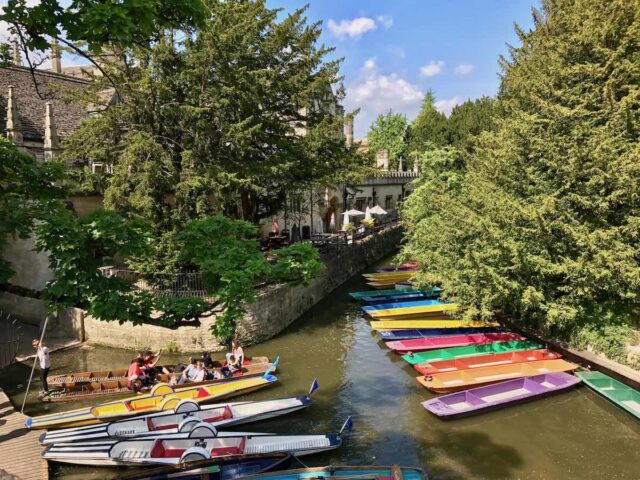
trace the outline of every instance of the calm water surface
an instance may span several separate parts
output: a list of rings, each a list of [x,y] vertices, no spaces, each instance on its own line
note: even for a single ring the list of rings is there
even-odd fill
[[[366,289],[359,279],[353,279],[336,291],[276,338],[247,350],[249,355],[281,356],[277,385],[239,399],[266,399],[304,394],[316,376],[321,388],[314,393],[315,404],[307,410],[267,422],[245,425],[241,430],[289,433],[316,433],[337,431],[349,414],[354,418],[354,431],[338,451],[301,459],[306,465],[347,464],[397,464],[423,467],[433,479],[640,479],[640,423],[584,387],[559,396],[467,419],[444,422],[430,415],[419,404],[433,396],[417,384],[413,369],[384,347],[372,333],[356,302],[351,302],[346,292]],[[52,355],[52,373],[121,367],[128,364],[132,352],[117,349],[87,347]],[[51,465],[52,478],[77,479],[116,478],[120,470],[107,468],[94,469]],[[18,405],[22,402],[24,386],[30,370],[24,366],[15,366],[0,375],[0,383]],[[32,415],[78,407],[92,402],[42,404],[34,397],[41,385],[35,384],[24,412]],[[167,355],[166,363],[176,359]]]

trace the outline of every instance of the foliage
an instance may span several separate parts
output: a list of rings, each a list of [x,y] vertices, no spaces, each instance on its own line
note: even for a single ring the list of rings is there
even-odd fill
[[[588,324],[579,328],[573,333],[571,338],[578,348],[589,349],[602,353],[608,358],[623,364],[627,362],[627,345],[632,337],[634,332],[629,325],[623,324],[600,325],[594,324]]]
[[[343,225],[343,227],[344,231],[349,234],[353,234],[353,233],[355,230],[355,224],[351,223],[347,223]]]
[[[379,114],[374,122],[371,126],[367,136],[369,143],[369,149],[375,152],[385,149],[389,152],[389,168],[397,168],[399,159],[403,157],[406,147],[406,138],[408,127],[408,122],[406,116],[402,114],[395,114],[390,111],[385,115]]]
[[[8,43],[4,42],[0,42],[0,66],[5,67],[11,65],[13,60],[12,55],[11,47]]]
[[[168,341],[163,348],[163,350],[169,353],[180,353],[180,349],[177,343],[173,341]]]
[[[3,251],[10,237],[28,238],[32,231],[35,221],[44,218],[51,209],[63,198],[64,192],[62,188],[55,186],[54,182],[62,178],[63,172],[63,166],[57,162],[40,163],[34,158],[22,152],[9,140],[0,135],[0,251]],[[0,257],[0,283],[6,283],[14,273],[9,260]]]
[[[302,283],[306,284],[314,278],[316,274],[322,270],[323,266],[319,259],[318,251],[309,243],[296,243],[287,248],[279,249],[272,252],[277,262],[272,267],[270,275],[270,279],[280,282],[287,282]]]
[[[446,144],[448,139],[448,121],[444,114],[436,110],[435,105],[435,97],[433,92],[429,90],[424,97],[421,109],[418,115],[411,123],[408,129],[407,136],[407,152],[411,154],[424,151],[432,146],[442,146]]]
[[[88,167],[67,169],[65,175],[70,190],[75,193],[88,194],[102,194],[106,189],[108,178],[107,174],[103,173],[94,173]]]
[[[454,107],[447,121],[447,138],[448,144],[452,145],[464,151],[471,152],[474,145],[473,139],[485,131],[493,130],[495,128],[496,118],[498,114],[496,106],[496,100],[489,97],[483,97],[473,100],[467,100],[462,104]]]
[[[362,220],[362,223],[365,227],[370,228],[374,227],[375,223],[374,219],[372,218],[370,219],[366,218]]]
[[[403,254],[430,267],[416,276],[420,284],[439,284],[467,308],[466,316],[488,318],[500,309],[556,336],[587,338],[583,332],[599,332],[615,345],[621,344],[619,325],[631,325],[639,312],[640,262],[637,245],[640,234],[640,143],[640,93],[639,46],[640,13],[633,4],[622,0],[549,1],[543,1],[543,14],[535,14],[535,30],[526,32],[516,29],[523,45],[511,49],[511,58],[504,61],[495,130],[480,134],[475,152],[465,163],[451,153],[438,152],[422,162],[424,173],[405,205],[408,243]]]

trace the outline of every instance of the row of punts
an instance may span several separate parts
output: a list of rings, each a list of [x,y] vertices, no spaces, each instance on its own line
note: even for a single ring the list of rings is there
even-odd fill
[[[476,414],[564,392],[583,382],[600,394],[636,417],[640,419],[640,392],[600,372],[580,371],[577,364],[564,360],[560,354],[505,328],[496,322],[466,321],[455,318],[459,305],[440,299],[442,291],[439,287],[424,290],[405,284],[382,290],[351,292],[349,296],[362,303],[361,310],[369,318],[372,329],[390,350],[398,354],[420,374],[416,378],[418,384],[431,392],[444,395],[423,402],[422,407],[443,420]],[[370,283],[373,278],[379,283],[382,274],[365,274],[369,287],[378,288]]]

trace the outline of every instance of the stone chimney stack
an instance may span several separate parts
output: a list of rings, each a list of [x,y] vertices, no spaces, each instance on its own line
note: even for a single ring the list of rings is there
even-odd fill
[[[59,141],[51,102],[46,102],[45,119],[45,126],[44,149],[44,157],[45,161],[50,159],[56,155],[59,150]]]
[[[9,86],[7,105],[6,136],[10,140],[17,146],[22,146],[24,142],[23,139],[22,126],[16,101],[13,90],[14,86]]]
[[[417,158],[414,162],[413,167],[413,171],[415,174],[419,174],[419,161]]]
[[[62,73],[61,54],[59,45],[57,39],[54,39],[51,48],[51,71],[58,74]]]
[[[377,152],[376,157],[376,162],[377,166],[380,170],[387,171],[389,170],[389,154],[387,149],[382,149]]]
[[[345,144],[347,148],[351,148],[353,144],[354,136],[354,119],[352,115],[348,115],[344,117],[344,129],[343,127],[344,132]]]
[[[12,41],[12,61],[13,65],[17,66],[21,66],[22,63],[21,58],[21,54],[19,45],[18,40],[14,38]]]
[[[398,171],[400,172],[404,171],[404,163],[402,158],[399,158],[398,161]]]

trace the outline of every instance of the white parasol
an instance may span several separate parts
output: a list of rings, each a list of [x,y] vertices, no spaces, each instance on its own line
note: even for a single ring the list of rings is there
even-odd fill
[[[368,211],[372,214],[384,215],[388,213],[378,205],[377,205],[373,207]]]
[[[370,207],[368,205],[365,212],[365,220],[370,220],[372,218],[371,213]]]

